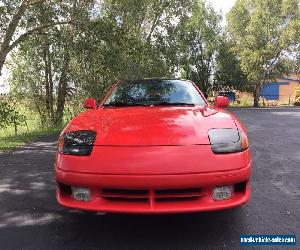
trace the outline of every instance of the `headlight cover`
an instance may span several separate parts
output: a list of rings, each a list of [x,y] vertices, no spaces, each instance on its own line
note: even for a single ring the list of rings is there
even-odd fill
[[[96,132],[91,130],[79,130],[81,131],[68,132],[62,135],[59,140],[58,147],[58,151],[63,154],[70,155],[87,156],[91,154],[93,147],[94,142],[96,138]]]
[[[245,134],[243,139],[243,133],[236,129],[226,128],[218,129],[220,128],[216,129],[211,129],[209,130],[208,135],[212,149],[213,153],[218,154],[230,153],[241,152],[247,149],[248,147],[248,141],[246,136]]]

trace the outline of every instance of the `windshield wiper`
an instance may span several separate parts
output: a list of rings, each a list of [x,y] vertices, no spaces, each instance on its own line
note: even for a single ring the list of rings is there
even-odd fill
[[[178,102],[161,102],[157,103],[151,105],[158,106],[194,106],[196,105],[192,103]]]
[[[105,107],[118,107],[135,106],[194,106],[196,105],[192,103],[178,102],[165,102],[151,103],[147,104],[139,103],[132,103],[116,102],[112,102],[114,103],[109,103],[102,105]]]
[[[145,104],[139,103],[128,103],[118,102],[115,102],[111,103],[103,104],[104,107],[119,107],[134,106],[150,106]]]

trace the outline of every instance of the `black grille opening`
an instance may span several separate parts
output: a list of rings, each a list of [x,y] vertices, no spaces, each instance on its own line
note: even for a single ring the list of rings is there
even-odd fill
[[[234,184],[234,191],[237,192],[245,192],[246,190],[246,183],[248,182],[239,182],[241,183]]]
[[[59,190],[61,194],[66,195],[71,195],[72,193],[71,186],[69,185],[64,184],[60,183],[58,183]]]
[[[102,189],[102,193],[105,194],[114,194],[131,195],[146,195],[148,194],[148,190],[139,190],[131,189],[133,190],[129,189],[109,189],[105,188],[107,189]]]
[[[147,198],[131,198],[115,197],[103,197],[104,199],[114,202],[140,202],[144,203],[149,201],[149,199]]]
[[[189,194],[200,193],[201,191],[201,189],[199,188],[188,188],[186,189],[168,189],[154,190],[155,194],[159,195],[178,194]]]
[[[155,198],[155,201],[158,202],[179,202],[190,201],[194,201],[200,198],[198,197],[168,197],[164,198]]]

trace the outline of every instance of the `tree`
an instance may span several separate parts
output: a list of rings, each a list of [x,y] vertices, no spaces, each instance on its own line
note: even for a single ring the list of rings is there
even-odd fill
[[[123,1],[105,1],[100,11],[94,8],[95,15],[85,22],[84,26],[76,26],[79,30],[77,40],[75,44],[75,51],[71,66],[71,76],[75,81],[77,93],[81,92],[94,97],[98,100],[102,98],[107,89],[118,79],[134,79],[146,77],[153,77],[172,76],[174,72],[174,61],[170,59],[176,52],[170,52],[170,47],[174,48],[171,37],[174,38],[172,32],[175,26],[179,24],[183,16],[187,13],[189,0],[172,0],[168,1],[164,0],[143,0],[139,1],[131,0],[125,0]]]
[[[39,114],[42,125],[62,123],[66,102],[81,100],[85,96],[92,96],[101,99],[109,86],[118,79],[133,79],[145,77],[166,76],[171,76],[173,72],[173,65],[170,59],[171,53],[167,54],[170,43],[165,46],[169,33],[177,24],[174,19],[180,21],[186,10],[187,1],[179,0],[168,1],[164,0],[138,1],[133,0],[119,1],[106,1],[95,4],[91,1],[53,1],[45,3],[36,3],[24,17],[27,26],[43,27],[49,23],[54,23],[62,19],[69,19],[71,23],[77,25],[52,26],[34,33],[20,44],[19,48],[13,53],[9,64],[12,74],[10,80],[12,92],[28,99]],[[73,110],[78,111],[78,107]]]
[[[207,97],[210,90],[212,90],[214,79],[214,75],[216,64],[216,58],[220,47],[221,25],[220,27],[221,16],[214,11],[213,7],[207,4],[203,1],[195,1],[190,16],[181,26],[179,38],[181,42],[179,46],[180,54],[180,66],[182,70],[182,77],[193,80],[200,88],[206,97]]]
[[[274,79],[274,77],[279,76],[284,73],[283,63],[287,53],[291,53],[299,41],[300,21],[299,4],[299,0],[237,0],[234,6],[228,14],[228,31],[233,47],[241,66],[242,71],[247,79],[247,87],[248,91],[252,92],[254,99],[254,106],[258,106],[259,97],[261,88],[264,84]]]
[[[223,31],[220,24],[221,17],[214,9],[203,0],[156,0],[88,1],[71,0],[66,1],[54,0],[50,1],[36,1],[26,8],[19,24],[19,30],[28,34],[19,45],[17,50],[14,50],[8,65],[12,73],[10,79],[11,91],[27,99],[29,104],[39,113],[42,126],[61,124],[67,108],[70,117],[80,111],[79,103],[87,96],[94,97],[99,101],[104,95],[109,87],[118,79],[134,79],[152,77],[181,77],[190,79],[196,82],[207,97],[210,90],[237,87],[244,83],[244,72],[240,72],[241,62],[235,54],[233,42],[223,35]],[[71,23],[64,25],[54,25],[63,20]],[[17,6],[20,1],[14,1],[10,3]],[[20,31],[16,31],[14,36],[18,36]],[[15,13],[11,9],[8,13]]]
[[[62,122],[63,112],[68,90],[69,64],[70,60],[71,42],[73,35],[73,26],[69,25],[58,27],[52,26],[42,30],[37,34],[33,34],[24,41],[19,48],[13,55],[10,64],[12,75],[10,80],[12,92],[21,96],[26,97],[32,102],[33,106],[38,112],[40,116],[42,126],[54,124],[57,125]],[[62,3],[61,5],[51,4],[36,3],[26,17],[28,22],[34,22],[41,27],[45,27],[45,23],[54,23],[54,20],[69,13],[72,19],[75,14],[72,10],[77,7],[75,0],[70,3]],[[59,6],[59,14],[57,12]]]
[[[15,134],[16,136],[18,132],[18,126],[25,122],[26,125],[26,119],[24,115],[20,114],[20,113],[17,108],[17,101],[16,99],[12,97],[8,97],[0,96],[0,128],[5,128],[11,126],[15,127],[14,128]]]
[[[13,0],[5,0],[0,7],[0,19],[2,26],[0,30],[1,39],[0,40],[0,75],[1,75],[4,64],[8,55],[11,51],[28,37],[33,34],[43,30],[50,27],[57,25],[70,23],[70,21],[59,21],[38,26],[35,25],[35,22],[26,22],[27,20],[23,17],[26,16],[26,11],[33,8],[37,4],[44,4],[44,1],[40,0],[23,0],[19,1]],[[32,26],[27,24],[33,24]]]
[[[247,85],[247,81],[243,71],[241,70],[241,66],[239,61],[232,49],[232,44],[229,42],[225,33],[220,39],[220,43],[217,56],[216,57],[215,75],[213,85],[213,89],[218,91],[223,90],[230,90],[234,89],[239,90],[244,90]]]

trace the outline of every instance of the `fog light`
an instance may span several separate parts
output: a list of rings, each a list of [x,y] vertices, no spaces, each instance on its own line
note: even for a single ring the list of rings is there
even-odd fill
[[[88,188],[78,187],[72,187],[72,195],[75,200],[84,201],[90,201],[91,199],[91,193],[89,189]]]
[[[229,186],[223,186],[215,187],[213,190],[213,199],[216,200],[223,200],[231,198],[233,190],[233,186],[231,185]]]

